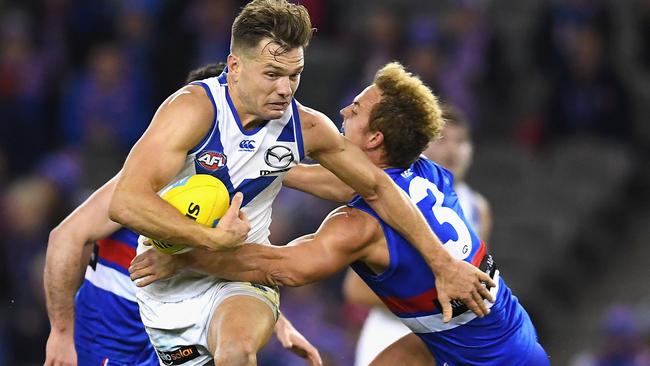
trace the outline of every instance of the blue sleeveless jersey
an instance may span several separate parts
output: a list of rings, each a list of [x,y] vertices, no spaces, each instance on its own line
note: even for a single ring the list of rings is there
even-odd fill
[[[482,268],[492,275],[498,286],[490,290],[496,299],[488,316],[479,318],[462,304],[454,304],[454,316],[448,324],[443,322],[435,285],[435,277],[428,265],[414,247],[388,225],[358,196],[348,206],[367,212],[378,220],[384,232],[390,257],[390,267],[383,273],[376,275],[362,262],[356,262],[350,265],[401,321],[424,341],[440,365],[527,365],[538,347],[536,332],[528,315],[502,279],[491,257],[486,254],[486,246],[479,239],[465,218],[453,187],[453,178],[450,172],[425,158],[420,158],[407,169],[390,168],[385,171],[419,208],[434,232],[441,240],[444,246],[455,258],[464,260]]]
[[[86,271],[85,279],[75,298],[75,344],[78,355],[78,366],[119,365],[129,366],[142,365],[158,365],[158,359],[141,321],[138,305],[135,298],[135,286],[129,278],[128,267],[135,255],[138,235],[127,229],[120,229],[109,237],[98,241],[95,247],[91,262]]]

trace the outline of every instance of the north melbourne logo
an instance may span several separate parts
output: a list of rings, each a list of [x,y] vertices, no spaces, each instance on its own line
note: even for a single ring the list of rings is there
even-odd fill
[[[204,168],[211,171],[215,171],[221,168],[226,165],[227,159],[226,155],[220,152],[211,151],[207,151],[202,154],[196,159],[199,164]]]

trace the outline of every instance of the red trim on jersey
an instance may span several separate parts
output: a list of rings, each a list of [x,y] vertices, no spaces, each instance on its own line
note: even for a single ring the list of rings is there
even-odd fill
[[[401,313],[410,313],[428,311],[432,311],[438,308],[437,307],[434,302],[437,298],[437,290],[434,288],[418,295],[408,298],[399,298],[394,296],[382,297],[380,298],[392,312]]]
[[[115,263],[126,269],[129,267],[131,262],[136,254],[136,249],[120,241],[106,238],[98,241],[97,243],[99,250],[99,258]]]
[[[486,254],[486,246],[484,242],[485,241],[481,241],[480,246],[477,252],[471,262],[474,266],[479,267]]]
[[[437,299],[437,291],[435,288],[409,298],[399,298],[394,296],[380,297],[391,312],[400,313],[411,313],[432,311],[438,309],[435,302]],[[478,267],[486,255],[487,248],[483,240],[480,245],[480,246],[471,262],[474,266]]]

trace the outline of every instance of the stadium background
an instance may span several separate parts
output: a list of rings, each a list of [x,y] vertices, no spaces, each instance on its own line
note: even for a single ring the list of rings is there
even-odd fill
[[[477,154],[468,181],[492,202],[496,228],[489,244],[508,282],[533,316],[542,341],[557,365],[589,365],[589,359],[618,351],[623,359],[636,357],[638,364],[650,365],[650,204],[650,167],[648,156],[650,101],[650,1],[535,1],[531,0],[385,1],[303,0],[318,31],[308,51],[298,100],[323,111],[339,124],[338,112],[370,79],[379,65],[397,59],[419,75],[444,100],[457,105],[471,118]],[[229,27],[242,1],[68,0],[0,1],[0,252],[0,365],[42,365],[48,328],[42,289],[42,271],[48,231],[90,193],[118,170],[131,145],[146,127],[158,103],[180,86],[190,68],[225,59],[228,51]],[[341,301],[340,276],[320,284],[283,291],[282,309],[319,349],[328,365],[352,365],[354,342],[365,311]],[[280,243],[315,229],[332,205],[296,192],[283,191],[274,207],[273,242]],[[299,365],[303,362],[279,348],[273,340],[261,355],[261,365]]]

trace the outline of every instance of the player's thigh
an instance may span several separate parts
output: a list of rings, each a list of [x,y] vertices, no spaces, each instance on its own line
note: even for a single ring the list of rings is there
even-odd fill
[[[235,295],[225,299],[215,307],[208,329],[208,349],[213,352],[224,345],[235,345],[239,347],[250,347],[250,351],[257,352],[269,339],[275,326],[276,316],[268,304],[256,297],[245,295]]]
[[[415,334],[411,333],[403,337],[389,346],[378,355],[370,364],[372,366],[391,366],[398,365],[421,366],[427,366],[436,365],[435,359],[422,341]]]

